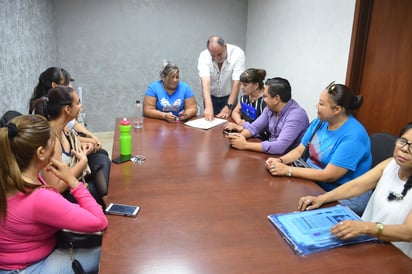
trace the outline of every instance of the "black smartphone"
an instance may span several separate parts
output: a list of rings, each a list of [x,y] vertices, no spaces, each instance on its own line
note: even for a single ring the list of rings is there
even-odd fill
[[[113,162],[117,164],[123,163],[129,161],[131,159],[131,155],[126,155],[128,156],[121,156],[117,158],[112,159],[112,163]]]
[[[237,130],[225,128],[223,131],[224,134],[227,135],[231,133],[235,133],[236,131]]]
[[[126,205],[124,204],[110,203],[110,204],[105,210],[106,213],[108,214],[125,216],[134,217],[136,217],[137,213],[139,212],[140,208],[139,206]]]

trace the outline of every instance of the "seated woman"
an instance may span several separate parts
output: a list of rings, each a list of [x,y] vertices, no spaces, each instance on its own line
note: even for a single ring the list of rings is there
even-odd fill
[[[232,147],[241,150],[247,150],[267,153],[268,154],[283,154],[296,147],[299,143],[309,123],[308,117],[305,110],[299,106],[297,102],[291,99],[291,88],[289,82],[285,79],[276,76],[276,78],[268,79],[265,83],[264,93],[263,97],[266,104],[266,107],[261,115],[252,123],[246,122],[241,125],[234,123],[229,123],[225,125],[225,129],[234,132],[240,132],[233,134],[226,135]],[[269,133],[269,139],[261,142],[248,141],[247,138],[254,137],[258,137],[266,131]]]
[[[90,191],[97,201],[104,207],[105,205],[102,197],[106,195],[108,186],[108,182],[101,169],[91,169],[89,168],[87,155],[93,152],[93,147],[87,143],[82,145],[79,140],[74,130],[68,130],[66,126],[68,122],[74,119],[78,115],[81,110],[81,104],[78,95],[71,87],[63,86],[58,86],[49,91],[48,96],[39,99],[34,102],[34,112],[39,113],[48,118],[52,127],[56,130],[57,138],[55,145],[55,158],[58,160],[68,164],[71,168],[73,175],[77,178],[85,179]],[[51,173],[45,172],[44,177],[49,185],[53,186],[65,195],[65,197],[72,201],[71,196],[67,192],[67,185]]]
[[[169,62],[166,62],[162,68],[160,74],[161,79],[150,84],[146,92],[144,99],[144,116],[147,117],[165,120],[169,122],[175,122],[181,120],[187,120],[196,115],[198,110],[196,100],[190,87],[184,82],[180,81],[179,69],[176,65]]]
[[[92,152],[87,155],[88,160],[88,164],[93,174],[96,174],[101,177],[100,181],[104,181],[109,182],[111,162],[109,158],[109,155],[106,150],[102,147],[101,142],[96,136],[80,123],[78,123],[75,116],[75,118],[68,122],[66,127],[66,131],[73,129],[79,134],[78,139],[87,146],[92,145]],[[34,89],[29,104],[29,114],[36,113],[45,116],[42,112],[42,109],[46,109],[46,107],[40,107],[40,104],[45,104],[47,100],[44,100],[47,96],[49,90],[58,86],[59,85],[71,87],[71,82],[74,81],[69,72],[63,68],[55,67],[50,67],[40,74],[38,83]],[[107,188],[102,184],[99,189],[101,197],[107,195]]]
[[[40,74],[38,83],[34,89],[31,97],[29,103],[29,114],[34,114],[34,103],[38,98],[46,97],[49,90],[58,86],[59,85],[69,86],[72,87],[71,82],[75,80],[73,79],[68,71],[62,68],[56,67],[50,67]],[[86,137],[78,137],[83,142],[90,142],[94,147],[94,151],[99,151],[102,149],[101,142],[97,137],[84,126],[75,119],[74,119],[68,123],[69,128],[74,128],[77,132],[81,133]],[[108,154],[105,150],[101,150],[102,153]]]
[[[300,145],[293,150],[279,158],[269,158],[265,164],[268,171],[274,176],[282,176],[297,177],[316,181],[324,190],[329,191],[361,175],[369,170],[371,166],[372,159],[370,151],[370,143],[368,135],[364,127],[352,116],[351,111],[359,108],[363,101],[360,95],[354,96],[348,87],[333,82],[321,92],[319,102],[317,105],[318,113],[318,118],[313,121],[303,137]],[[352,198],[348,200],[342,200],[340,203],[349,207],[356,213],[361,215],[370,196],[370,191],[360,196]],[[310,143],[309,150],[310,157],[306,160],[310,168],[295,167],[286,165],[291,163],[302,155],[306,145],[314,132],[320,123],[322,123],[315,133]]]
[[[412,259],[412,194],[408,194],[412,186],[412,122],[407,124],[395,142],[394,156],[382,162],[372,169],[363,175],[331,191],[316,197],[310,196],[303,197],[299,199],[299,210],[308,210],[317,208],[326,203],[357,196],[375,189],[362,216],[363,222],[357,221],[346,220],[336,225],[331,229],[331,233],[341,239],[347,239],[364,234],[368,234],[377,237],[382,240],[391,242],[404,253]]]
[[[243,94],[240,98],[240,100],[233,111],[231,115],[234,122],[239,125],[243,125],[244,122],[253,122],[256,118],[260,116],[266,106],[263,96],[264,92],[264,80],[266,76],[266,71],[263,69],[259,69],[249,68],[243,72],[240,76],[240,81]]]
[[[55,136],[47,120],[39,115],[27,115],[14,118],[4,127],[0,129],[0,145],[2,153],[0,153],[0,273],[49,273],[73,273],[70,249],[55,249],[56,241],[56,232],[62,228],[89,233],[100,231],[107,227],[108,221],[101,208],[82,184],[72,174],[67,165],[52,159],[55,142]],[[86,272],[97,272],[100,258],[100,247],[86,249],[76,248],[75,256]],[[38,174],[43,168],[46,173],[51,173],[70,189],[78,204],[70,203],[52,188],[48,187],[46,183]]]

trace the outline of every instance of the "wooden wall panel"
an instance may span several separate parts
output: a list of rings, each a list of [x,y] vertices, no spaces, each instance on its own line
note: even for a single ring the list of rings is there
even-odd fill
[[[356,25],[359,29],[354,30],[352,43],[348,74],[347,84],[364,96],[364,103],[357,115],[358,119],[364,124],[370,134],[381,131],[390,132],[397,135],[401,127],[412,120],[412,108],[411,104],[412,94],[412,1],[406,0],[380,0],[370,1],[358,1],[356,8],[369,7],[369,10],[357,11],[360,13],[358,18],[355,17],[355,22],[364,22]]]

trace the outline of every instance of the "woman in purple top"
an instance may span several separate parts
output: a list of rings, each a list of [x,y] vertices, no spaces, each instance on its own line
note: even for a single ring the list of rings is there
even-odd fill
[[[225,127],[225,129],[235,132],[227,135],[232,147],[241,150],[247,150],[279,155],[289,151],[299,145],[301,139],[309,124],[308,117],[305,110],[298,105],[291,97],[291,88],[289,82],[285,79],[277,77],[266,80],[263,98],[267,106],[261,115],[252,123],[246,122],[241,126],[234,123],[228,123]],[[250,142],[246,138],[256,137],[264,131],[269,131],[269,140],[260,142]]]

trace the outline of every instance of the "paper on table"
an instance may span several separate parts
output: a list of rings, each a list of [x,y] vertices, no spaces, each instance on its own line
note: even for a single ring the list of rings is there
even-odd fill
[[[218,118],[214,118],[213,120],[209,121],[202,117],[202,118],[197,119],[186,122],[185,125],[201,129],[209,129],[221,124],[227,122],[227,120]]]

